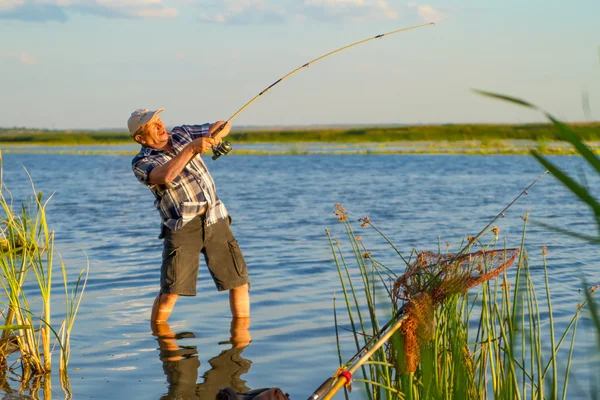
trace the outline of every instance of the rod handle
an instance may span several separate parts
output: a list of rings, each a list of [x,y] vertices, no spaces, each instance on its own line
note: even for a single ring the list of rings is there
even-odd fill
[[[347,380],[345,376],[339,376],[337,380],[332,388],[327,392],[323,398],[323,400],[328,400],[332,399],[339,390],[342,389],[347,382]]]
[[[227,121],[217,127],[217,129],[215,129],[211,135],[211,138],[213,138],[224,129],[227,124]]]
[[[217,160],[220,156],[227,155],[232,149],[231,144],[227,141],[223,141],[217,145],[212,147],[213,155],[212,159]],[[217,135],[224,129],[227,124],[227,121],[217,127],[213,132],[210,137],[213,138]]]
[[[319,386],[315,391],[307,400],[315,400],[320,399],[322,395],[328,391],[332,386],[333,382],[335,378],[334,377],[330,377]]]

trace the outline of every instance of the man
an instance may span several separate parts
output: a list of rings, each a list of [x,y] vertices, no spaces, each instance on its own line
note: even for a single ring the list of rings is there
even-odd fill
[[[200,253],[202,253],[218,291],[228,290],[232,317],[237,318],[249,318],[249,281],[246,264],[238,244],[229,227],[231,219],[224,205],[217,196],[214,182],[199,154],[207,151],[230,132],[229,123],[212,139],[211,134],[225,122],[219,121],[212,124],[177,126],[169,134],[158,115],[163,109],[152,111],[145,109],[137,109],[129,117],[128,126],[131,137],[143,147],[132,161],[132,168],[135,175],[142,184],[147,185],[156,198],[154,203],[162,219],[160,238],[164,239],[159,293],[154,302],[151,314],[151,326],[167,321],[179,296],[195,296]]]

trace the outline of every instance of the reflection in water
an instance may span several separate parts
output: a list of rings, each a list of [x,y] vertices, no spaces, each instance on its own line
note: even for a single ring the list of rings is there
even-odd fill
[[[208,361],[211,367],[203,376],[204,383],[196,384],[200,362],[197,356],[197,347],[180,345],[176,341],[184,338],[195,337],[192,332],[173,333],[167,323],[157,323],[152,326],[153,332],[158,338],[160,352],[159,357],[163,364],[163,370],[167,377],[168,393],[160,398],[161,400],[214,399],[219,390],[228,386],[239,392],[244,392],[250,390],[241,376],[249,371],[252,362],[243,358],[242,353],[244,349],[251,341],[249,330],[250,318],[233,318],[231,322],[231,337],[229,343],[231,347]]]

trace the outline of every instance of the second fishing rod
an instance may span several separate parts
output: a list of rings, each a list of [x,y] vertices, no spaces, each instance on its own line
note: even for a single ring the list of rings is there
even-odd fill
[[[352,376],[379,348],[383,346],[396,331],[401,328],[407,316],[406,314],[408,303],[405,303],[395,314],[392,318],[357,351],[334,375],[328,378],[309,396],[307,400],[330,400],[340,388],[351,382]],[[461,249],[456,255],[447,261],[451,263],[465,255],[469,250],[490,228],[495,221],[505,216],[505,214],[522,196],[527,195],[529,191],[548,171],[545,171],[523,190],[501,211],[474,237],[469,240],[468,244]]]
[[[325,54],[300,66],[282,77],[264,89],[233,114],[229,119],[222,124],[212,133],[211,137],[214,137],[224,129],[227,123],[229,123],[238,115],[261,96],[266,93],[279,83],[301,70],[320,60],[332,55],[360,44],[402,32],[415,29],[426,26],[434,25],[434,22],[413,26],[377,35],[373,37],[356,42],[345,46]],[[233,148],[230,142],[226,141],[223,141],[212,148],[213,154],[212,160],[215,160],[224,155],[228,154]]]

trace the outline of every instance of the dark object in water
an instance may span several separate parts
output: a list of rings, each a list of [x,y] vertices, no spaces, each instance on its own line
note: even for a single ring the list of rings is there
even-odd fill
[[[216,400],[288,400],[290,399],[288,394],[284,394],[279,388],[265,388],[253,390],[248,392],[240,393],[231,388],[225,388],[220,390],[216,397]]]

